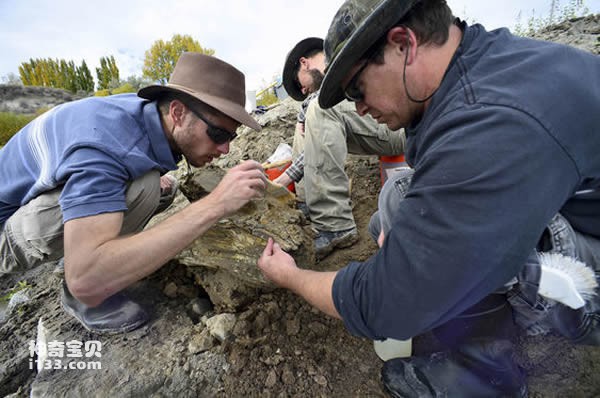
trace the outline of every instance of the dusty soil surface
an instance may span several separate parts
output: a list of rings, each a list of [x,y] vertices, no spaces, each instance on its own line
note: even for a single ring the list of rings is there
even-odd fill
[[[133,396],[298,397],[385,396],[378,377],[382,363],[374,353],[371,341],[348,335],[341,322],[325,316],[294,295],[282,290],[258,291],[254,297],[234,312],[236,321],[228,338],[223,341],[211,338],[206,341],[206,326],[190,308],[192,300],[206,296],[195,283],[193,273],[174,262],[129,290],[153,315],[150,324],[134,332],[118,336],[106,336],[90,333],[62,311],[59,296],[61,280],[53,274],[54,264],[50,263],[21,277],[0,278],[0,292],[4,292],[21,280],[27,280],[29,301],[17,308],[0,327],[0,395],[61,397],[66,396]],[[600,397],[600,348],[576,347],[555,336],[533,337],[520,336],[517,359],[527,372],[531,397]],[[353,260],[364,260],[377,249],[367,233],[366,225],[375,207],[379,185],[377,159],[356,156],[348,165],[353,181],[352,195],[355,215],[362,236],[354,246],[334,252],[317,265],[321,269],[336,269]],[[35,339],[40,317],[47,328],[47,341],[98,340],[102,343],[102,370],[45,370],[38,374],[30,368],[29,341]],[[435,351],[435,340],[428,335],[414,339],[415,355]],[[215,315],[219,310],[212,309],[206,316]],[[169,285],[177,287],[176,292],[170,291]]]
[[[204,294],[196,285],[190,272],[177,263],[172,263],[130,289],[130,294],[152,312],[152,319],[149,325],[126,335],[106,336],[90,333],[61,310],[59,294],[61,281],[53,274],[54,264],[48,264],[19,279],[28,281],[30,301],[20,306],[0,328],[0,395],[61,397],[66,396],[131,396],[300,397],[385,396],[379,380],[379,374],[382,363],[374,353],[371,341],[348,335],[341,322],[323,315],[294,295],[282,290],[262,291],[247,305],[235,312],[236,322],[229,337],[222,342],[212,338],[208,344],[201,340],[205,327],[190,310],[190,301]],[[600,348],[575,347],[556,336],[531,337],[521,336],[518,347],[518,361],[528,373],[530,397],[600,397]],[[29,341],[36,338],[38,321],[41,317],[48,332],[47,341],[98,340],[102,343],[102,370],[45,370],[38,374],[30,368]],[[352,247],[334,252],[319,265],[324,269],[336,269],[351,260],[365,259],[377,248],[367,235],[366,224],[374,206],[378,184],[376,163],[363,159],[361,169],[370,174],[353,188],[356,218],[361,232],[361,239]],[[415,338],[415,354],[435,351],[435,340],[428,335]],[[0,292],[15,285],[16,279],[0,279]],[[178,294],[168,293],[166,286],[175,283]],[[199,352],[198,344],[209,347]]]

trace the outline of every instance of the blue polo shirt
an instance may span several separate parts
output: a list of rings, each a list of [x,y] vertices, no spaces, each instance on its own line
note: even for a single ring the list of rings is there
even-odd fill
[[[93,97],[60,105],[38,117],[16,134],[0,151],[0,224],[4,223],[17,209],[44,192],[63,186],[59,201],[65,222],[71,219],[111,212],[121,212],[127,210],[125,195],[128,183],[152,170],[158,170],[161,174],[177,168],[178,157],[172,153],[162,127],[156,103],[142,99],[133,94],[123,94],[106,97]]]
[[[465,28],[462,41],[438,89],[421,119],[407,129],[407,161],[416,170],[405,199],[399,205],[383,247],[365,263],[353,263],[339,271],[333,285],[333,301],[351,333],[372,338],[391,337],[405,339],[440,326],[463,312],[503,285],[518,273],[550,220],[559,211],[577,231],[600,238],[600,57],[568,46],[516,37],[505,29],[488,32],[479,24]]]

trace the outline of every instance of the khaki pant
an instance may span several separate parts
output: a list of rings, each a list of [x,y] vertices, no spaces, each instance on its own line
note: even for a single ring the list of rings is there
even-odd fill
[[[293,139],[292,152],[292,158],[295,159],[302,153],[304,152],[305,133],[300,130],[297,124],[295,131]],[[305,202],[306,201],[305,197],[304,178],[298,182],[294,183],[297,200],[301,202]]]
[[[0,234],[0,274],[19,271],[34,267],[46,262],[60,259],[64,254],[64,233],[61,209],[59,203],[59,199],[62,189],[61,187],[38,196],[17,210],[5,223]],[[158,171],[152,171],[129,184],[126,193],[126,202],[128,209],[125,213],[121,234],[123,235],[141,231],[155,212],[159,204],[160,194],[160,176]]]
[[[357,114],[354,103],[344,101],[332,108],[325,110],[319,107],[317,101],[312,101],[307,110],[305,125],[305,169],[304,178],[306,203],[309,209],[311,221],[318,230],[332,232],[344,230],[355,227],[350,198],[349,179],[345,172],[345,162],[348,153],[363,155],[399,155],[404,153],[405,145],[405,137],[403,131],[392,131],[369,116],[362,117]]]

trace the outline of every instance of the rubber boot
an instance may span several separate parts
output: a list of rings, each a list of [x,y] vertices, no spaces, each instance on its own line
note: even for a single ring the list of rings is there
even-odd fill
[[[597,312],[589,312],[585,307],[575,310],[558,303],[550,310],[550,321],[554,329],[559,333],[570,340],[573,344],[583,345],[600,346],[600,314]]]
[[[386,362],[382,370],[382,381],[387,392],[393,397],[459,397],[463,398],[476,397],[527,397],[527,388],[523,372],[513,360],[513,345],[514,329],[511,310],[503,294],[493,294],[458,317],[434,330],[434,334],[448,350],[424,356],[415,356],[408,358],[398,358]]]

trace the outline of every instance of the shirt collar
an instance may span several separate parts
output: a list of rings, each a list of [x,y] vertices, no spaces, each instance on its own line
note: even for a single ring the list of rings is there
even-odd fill
[[[143,110],[145,127],[148,133],[149,141],[158,163],[166,170],[173,170],[177,169],[177,164],[181,159],[181,155],[173,153],[170,147],[160,119],[160,115],[156,101],[149,101],[144,104]]]

